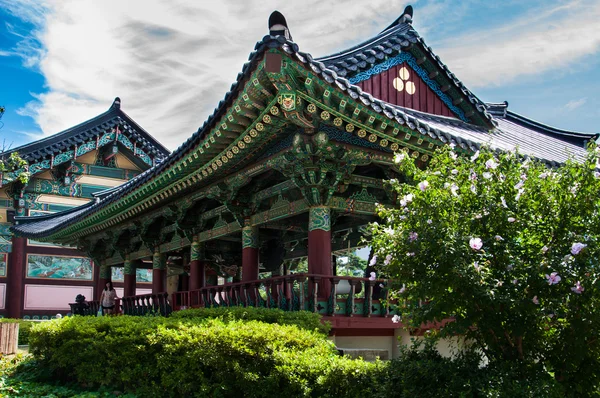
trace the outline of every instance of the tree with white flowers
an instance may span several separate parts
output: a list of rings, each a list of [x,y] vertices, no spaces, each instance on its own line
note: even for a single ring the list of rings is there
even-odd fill
[[[425,322],[448,321],[440,331],[439,336],[462,336],[476,345],[491,363],[508,361],[516,367],[541,366],[572,391],[597,391],[600,384],[600,175],[597,169],[598,152],[591,147],[584,161],[569,161],[561,167],[553,168],[515,153],[501,153],[483,149],[470,157],[457,155],[451,147],[438,150],[425,170],[418,169],[412,157],[399,152],[395,159],[407,182],[389,181],[399,198],[399,208],[379,207],[380,222],[371,226],[372,244],[377,256],[384,259],[377,273],[395,280],[394,297],[399,299],[401,315],[395,319],[410,327],[417,327]]]

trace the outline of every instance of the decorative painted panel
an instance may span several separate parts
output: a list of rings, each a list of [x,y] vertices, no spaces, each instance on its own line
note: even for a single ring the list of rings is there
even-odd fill
[[[108,132],[101,137],[98,143],[98,147],[100,147],[105,145],[115,140],[115,132]]]
[[[77,156],[80,156],[92,151],[96,148],[96,142],[94,141],[90,141],[78,147],[76,152]]]
[[[124,146],[132,151],[134,150],[134,146],[129,139],[125,135],[121,134],[119,134],[118,138],[118,142],[122,143]]]
[[[2,283],[1,285],[0,283],[0,309],[5,309],[6,297],[6,284]]]
[[[0,253],[0,277],[5,277],[7,274],[7,264],[8,254],[6,253]]]
[[[54,279],[79,280],[86,280],[91,281],[93,278],[93,266],[90,258],[65,256],[28,254],[27,257],[27,278]]]
[[[446,116],[456,116],[464,121],[468,121],[462,109],[454,105],[451,98],[441,90],[438,83],[434,79],[430,78],[428,72],[419,66],[413,56],[408,53],[402,53],[376,66],[349,79],[351,83],[356,84],[365,91],[382,100],[398,105],[425,112]]]
[[[152,269],[136,269],[136,283],[152,283]],[[124,282],[124,267],[111,267],[112,270],[111,279],[114,282]],[[137,293],[140,294],[142,293]]]
[[[51,285],[36,285],[26,284],[24,288],[24,310],[66,310],[70,309],[69,304],[73,302],[78,294],[82,294],[90,301],[93,297],[93,286],[73,286]]]
[[[146,164],[151,165],[152,165],[152,160],[144,151],[139,148],[136,147],[134,152],[136,156],[137,156],[145,162]]]

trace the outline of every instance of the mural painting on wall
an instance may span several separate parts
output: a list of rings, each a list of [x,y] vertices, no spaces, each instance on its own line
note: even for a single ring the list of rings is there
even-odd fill
[[[62,279],[85,280],[91,281],[93,277],[93,267],[90,258],[78,257],[39,255],[29,254],[27,257],[27,277],[32,278],[55,279]]]
[[[152,283],[152,269],[136,269],[136,283]],[[111,267],[112,271],[111,280],[114,282],[124,282],[124,267]]]
[[[6,276],[7,262],[7,253],[0,253],[0,277],[2,277]]]

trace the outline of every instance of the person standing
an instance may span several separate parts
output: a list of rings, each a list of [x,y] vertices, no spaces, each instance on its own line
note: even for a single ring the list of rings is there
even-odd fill
[[[108,281],[101,295],[100,301],[103,311],[103,315],[110,315],[115,313],[115,303],[118,298],[115,289],[114,289],[112,281]]]

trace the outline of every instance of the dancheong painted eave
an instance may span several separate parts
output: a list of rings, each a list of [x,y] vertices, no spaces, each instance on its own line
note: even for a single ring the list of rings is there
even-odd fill
[[[333,94],[354,105],[357,113],[368,115],[382,126],[387,125],[389,130],[409,132],[405,135],[435,145],[454,144],[463,151],[472,152],[486,144],[497,150],[518,150],[525,155],[544,161],[551,165],[561,164],[571,157],[577,160],[584,158],[586,142],[597,138],[596,134],[577,133],[554,129],[510,112],[503,105],[476,103],[479,108],[483,107],[486,117],[494,122],[489,127],[466,122],[453,118],[434,115],[390,104],[375,98],[332,70],[327,62],[316,60],[309,54],[300,52],[297,44],[293,42],[287,28],[281,31],[272,31],[258,43],[230,90],[201,128],[177,149],[160,163],[128,182],[97,197],[95,202],[68,213],[58,213],[43,220],[21,217],[13,230],[16,234],[28,237],[51,240],[55,234],[62,234],[76,225],[88,228],[82,224],[85,220],[94,220],[94,215],[105,211],[102,219],[115,216],[105,212],[110,206],[112,214],[128,214],[126,209],[119,206],[120,201],[148,188],[163,192],[163,198],[179,191],[173,185],[195,173],[200,176],[193,183],[204,180],[197,172],[202,167],[219,162],[220,153],[215,157],[204,150],[217,140],[221,140],[219,127],[234,119],[232,112],[239,102],[245,87],[260,83],[251,81],[258,68],[264,68],[265,52],[280,53],[285,62],[292,62],[308,77],[304,83],[287,89],[297,92],[300,97],[310,98],[303,90],[309,85],[308,80],[318,81],[329,95]],[[269,97],[277,97],[279,92],[275,81],[271,81],[272,87],[264,88]],[[248,130],[265,117],[262,112],[249,125]],[[376,140],[392,140],[397,138],[389,136],[377,136]],[[343,123],[361,122],[350,117],[345,118]],[[383,33],[396,29],[401,24],[395,23]],[[244,130],[236,133],[239,139],[244,134]],[[322,60],[329,61],[337,56],[332,56]],[[351,135],[354,128],[346,130]],[[209,175],[204,181],[212,181]],[[340,54],[356,51],[351,49]]]
[[[61,164],[74,160],[78,157],[107,145],[116,144],[120,146],[131,155],[131,159],[136,160],[144,170],[166,158],[171,153],[132,119],[121,108],[121,100],[117,97],[107,111],[78,125],[48,137],[11,149],[4,153],[0,153],[0,157],[6,157],[11,153],[16,152],[28,162],[28,170],[32,176],[50,169]],[[2,174],[2,185],[6,185],[14,181],[19,172]]]

